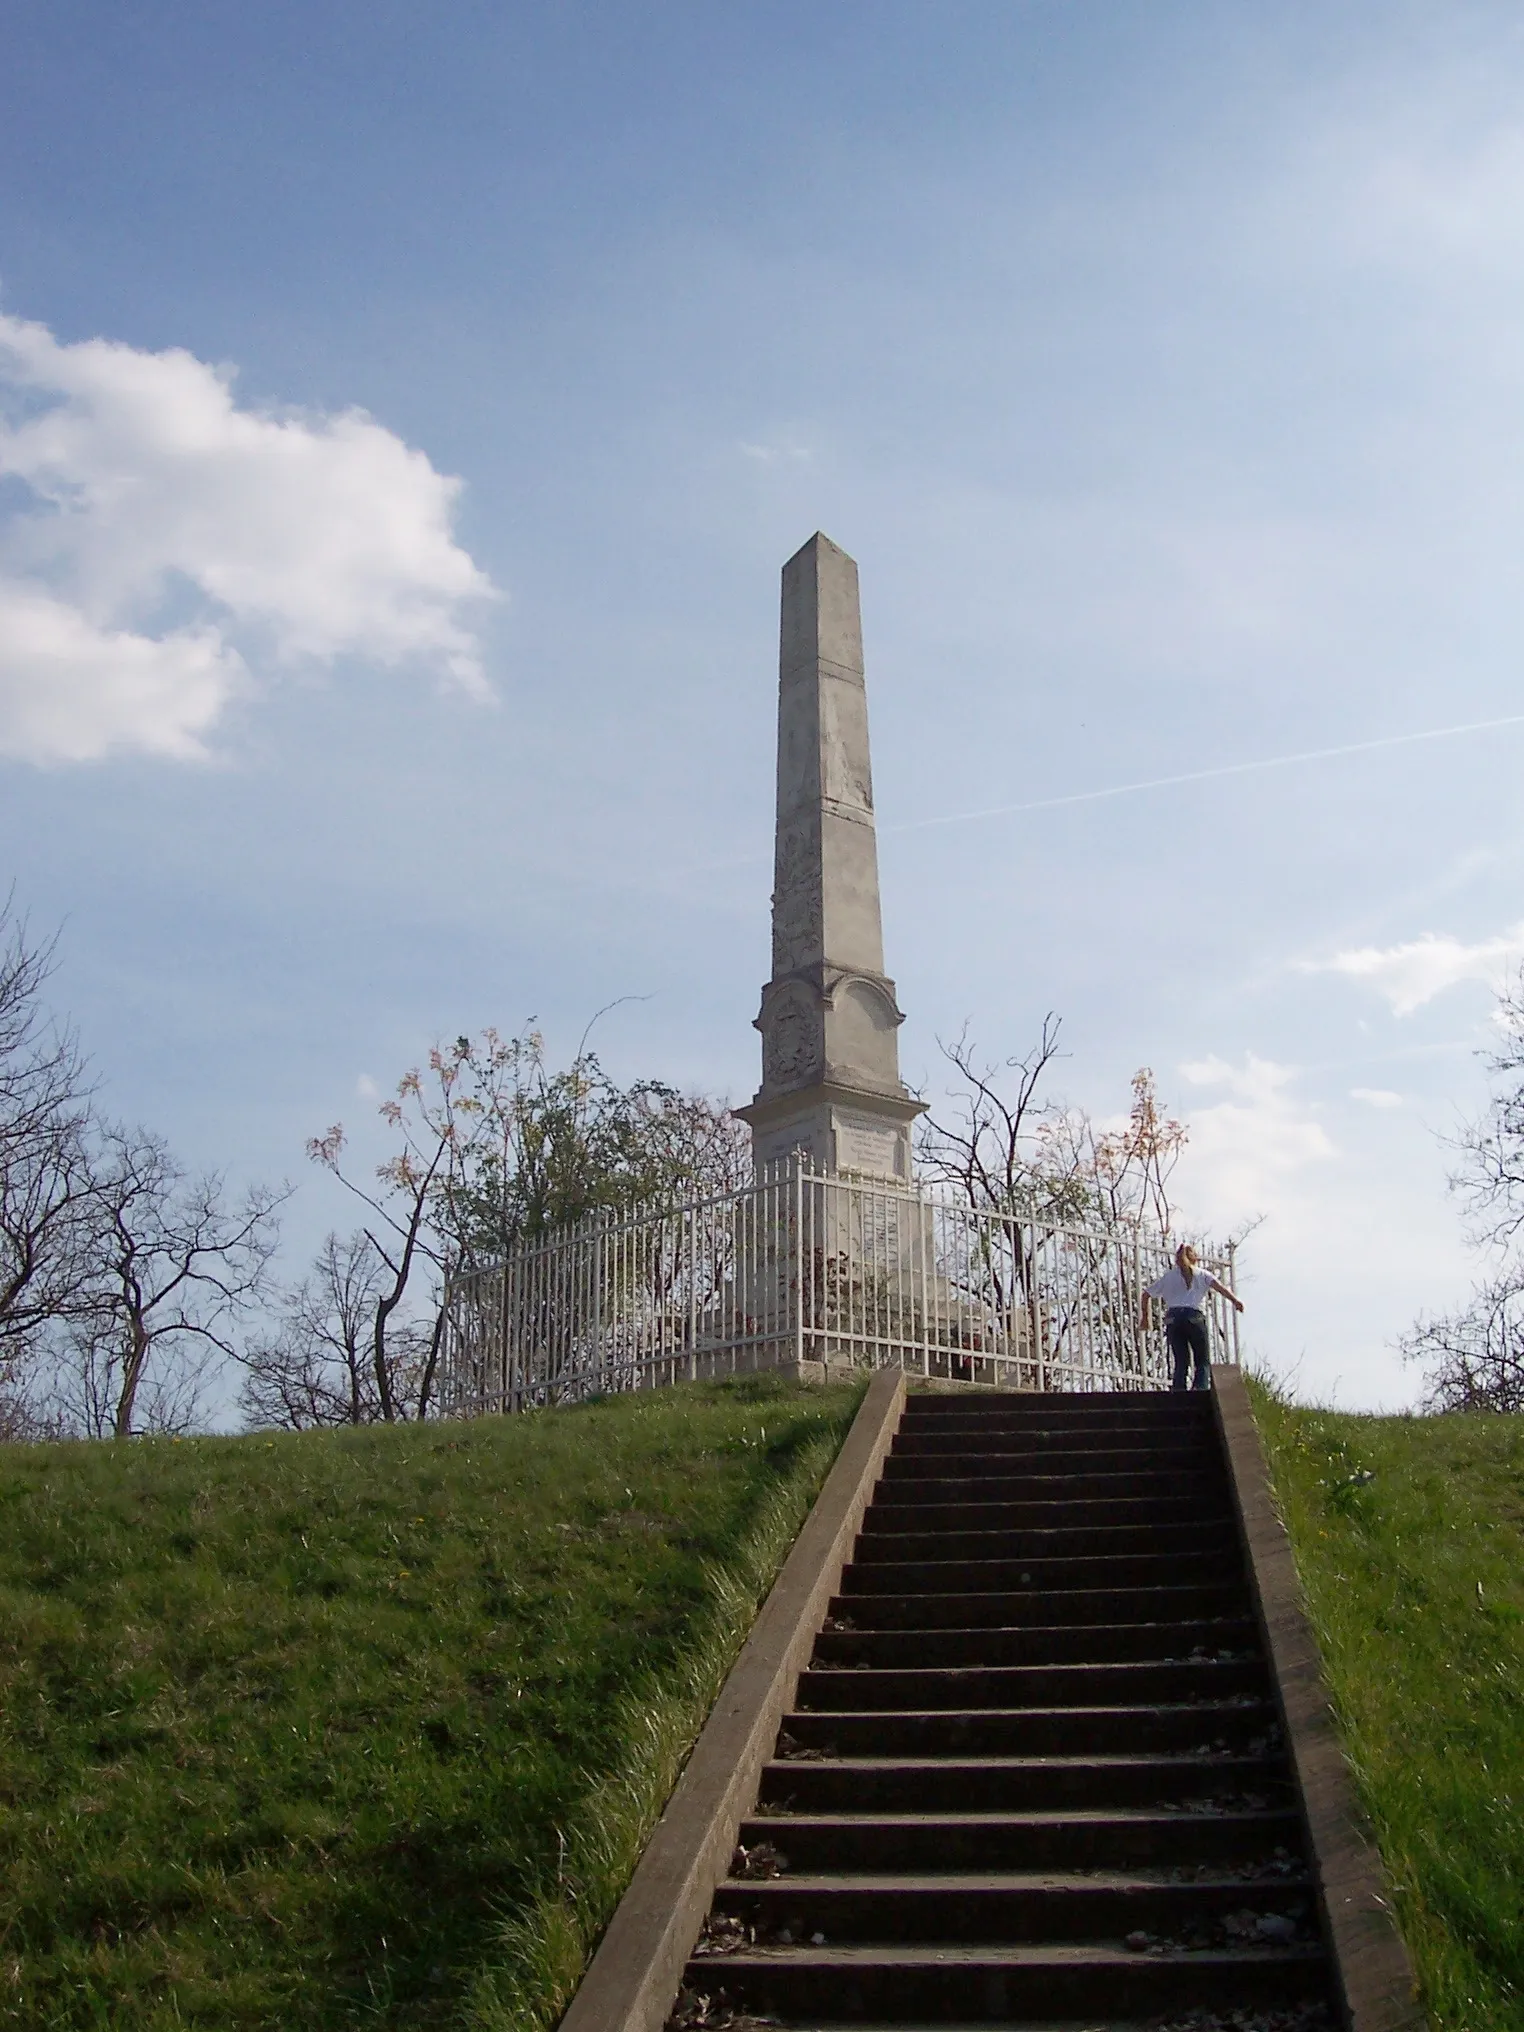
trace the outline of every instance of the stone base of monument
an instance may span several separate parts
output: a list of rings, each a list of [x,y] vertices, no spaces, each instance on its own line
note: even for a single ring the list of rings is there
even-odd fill
[[[810,1377],[897,1367],[932,1380],[981,1386],[1038,1387],[1032,1352],[1033,1324],[1024,1305],[1001,1302],[986,1248],[971,1261],[961,1217],[949,1225],[937,1203],[887,1181],[822,1174],[800,1164],[776,1175],[768,1191],[766,1214],[749,1223],[717,1312],[734,1325],[723,1350],[715,1339],[715,1362],[698,1373],[723,1374],[735,1351],[745,1369],[806,1367]]]
[[[1001,1381],[957,1373],[960,1366],[974,1366],[958,1353],[935,1347],[920,1351],[899,1348],[881,1350],[878,1359],[863,1359],[799,1356],[793,1341],[755,1344],[737,1349],[698,1351],[675,1366],[671,1380],[719,1381],[737,1375],[770,1373],[785,1381],[815,1386],[855,1384],[882,1370],[905,1370],[908,1387],[917,1391],[1010,1393],[1037,1389],[1039,1384],[1015,1379],[1015,1360],[1006,1357]]]
[[[735,1110],[736,1116],[753,1127],[755,1165],[760,1173],[799,1155],[818,1171],[876,1179],[904,1186],[912,1174],[910,1125],[925,1108],[921,1102],[899,1096],[821,1084],[805,1097],[785,1094]]]
[[[866,1372],[862,1366],[846,1362],[815,1361],[807,1360],[780,1362],[773,1370],[787,1381],[819,1386],[861,1382]],[[913,1392],[950,1393],[977,1392],[1007,1394],[1016,1386],[968,1381],[954,1377],[929,1376],[906,1372],[907,1387]],[[889,1363],[885,1367],[899,1367],[899,1363]]]
[[[765,1343],[734,1350],[696,1351],[691,1358],[674,1365],[673,1380],[719,1381],[735,1375],[770,1373],[785,1381],[819,1386],[856,1384],[880,1370],[905,1368],[909,1388],[919,1391],[1008,1391],[1024,1387],[1020,1384],[983,1382],[952,1375],[925,1374],[905,1363],[903,1349],[877,1363],[798,1357],[792,1343]],[[928,1350],[928,1359],[934,1362],[943,1358],[944,1350]]]

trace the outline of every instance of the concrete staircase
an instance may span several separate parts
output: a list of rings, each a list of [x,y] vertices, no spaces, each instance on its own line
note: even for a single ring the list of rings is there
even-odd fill
[[[833,1607],[686,1975],[673,2028],[1000,2025],[1031,2031],[1155,2027],[1309,2032],[1338,2023],[1298,1807],[1233,1526],[1220,1443],[1205,1395],[972,1396],[912,1395]]]

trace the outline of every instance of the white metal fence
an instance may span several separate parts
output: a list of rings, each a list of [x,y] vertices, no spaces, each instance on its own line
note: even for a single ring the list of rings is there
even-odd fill
[[[1169,1381],[1169,1362],[1158,1323],[1145,1335],[1139,1324],[1141,1290],[1170,1265],[1169,1242],[1145,1230],[1089,1228],[979,1210],[922,1187],[817,1172],[795,1161],[739,1192],[667,1211],[590,1222],[486,1267],[449,1280],[441,1409],[454,1416],[517,1410],[688,1379],[803,1362],[902,1367],[921,1375],[1027,1390],[1156,1389]],[[1236,1317],[1212,1299],[1215,1358],[1238,1360]],[[1202,1266],[1232,1284],[1232,1249]]]

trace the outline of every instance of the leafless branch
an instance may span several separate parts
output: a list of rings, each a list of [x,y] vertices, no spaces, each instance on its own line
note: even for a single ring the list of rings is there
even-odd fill
[[[1524,1410],[1524,1266],[1514,1261],[1497,1276],[1483,1283],[1466,1306],[1454,1314],[1436,1318],[1422,1317],[1398,1345],[1405,1360],[1424,1365],[1425,1407],[1433,1411],[1478,1410],[1513,1413]]]
[[[172,1430],[192,1415],[206,1375],[235,1353],[234,1329],[263,1297],[278,1236],[278,1209],[288,1193],[256,1187],[231,1204],[220,1174],[187,1174],[162,1139],[143,1129],[108,1124],[100,1133],[87,1207],[91,1274],[62,1336],[63,1359],[59,1385],[85,1432],[123,1438],[147,1426]]]
[[[369,1235],[362,1230],[342,1239],[330,1233],[308,1276],[286,1295],[274,1332],[247,1345],[237,1356],[245,1372],[242,1401],[249,1424],[300,1429],[374,1423],[385,1415],[375,1381],[374,1321],[376,1306],[389,1287],[390,1277]],[[440,1329],[427,1329],[411,1317],[390,1320],[386,1343],[390,1403],[396,1416],[424,1416],[431,1391]]]
[[[9,896],[0,907],[0,1379],[23,1356],[42,1328],[75,1309],[88,1263],[82,1215],[92,1184],[90,1159],[91,1091],[86,1067],[73,1033],[53,1019],[42,998],[56,963],[56,941],[36,941]]]

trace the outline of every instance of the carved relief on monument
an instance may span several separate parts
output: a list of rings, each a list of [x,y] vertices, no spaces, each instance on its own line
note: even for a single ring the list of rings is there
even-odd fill
[[[823,923],[821,903],[820,855],[818,824],[802,823],[779,835],[773,902],[773,969],[776,976],[817,961],[822,955]]]
[[[758,1022],[763,1034],[764,1083],[767,1087],[787,1089],[805,1085],[819,1076],[821,1064],[820,1016],[813,993],[801,984],[788,984],[768,998]]]
[[[823,931],[818,891],[811,887],[795,891],[780,912],[775,932],[774,971],[780,973],[809,965],[821,958]]]

